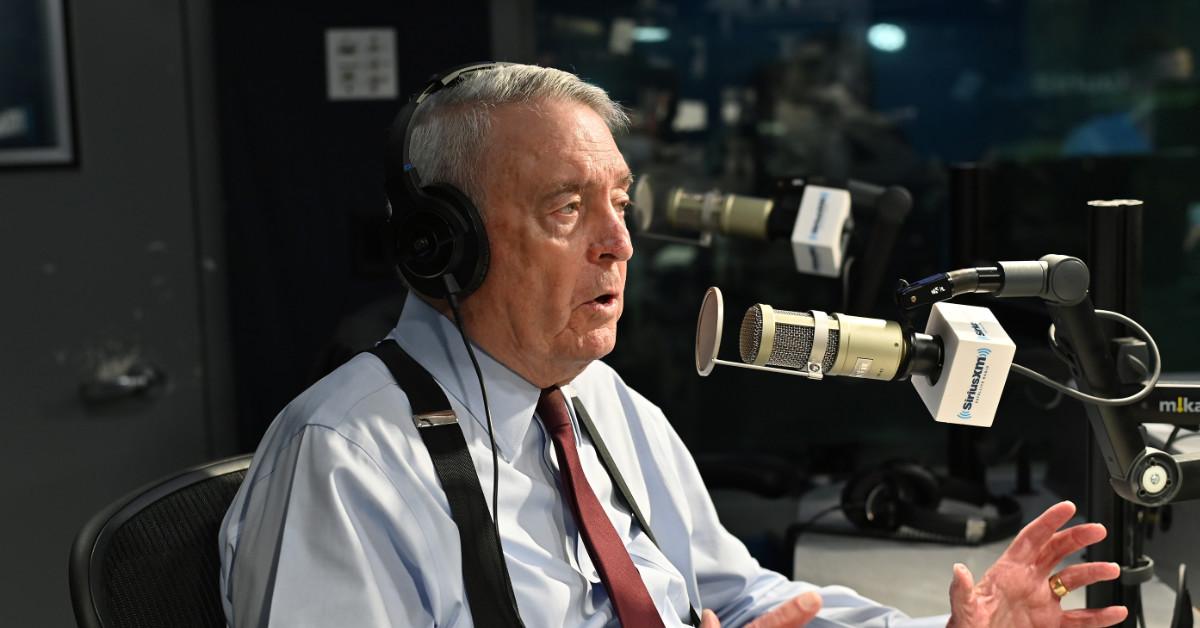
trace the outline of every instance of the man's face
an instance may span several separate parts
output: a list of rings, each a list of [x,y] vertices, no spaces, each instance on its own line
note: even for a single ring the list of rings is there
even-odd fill
[[[496,108],[485,152],[480,162],[487,204],[483,209],[491,251],[491,266],[481,287],[462,302],[463,319],[476,343],[540,388],[570,380],[590,362],[609,353],[615,345],[617,321],[623,309],[626,263],[633,251],[623,217],[632,176],[603,119],[585,104],[551,99],[531,105],[509,105]]]

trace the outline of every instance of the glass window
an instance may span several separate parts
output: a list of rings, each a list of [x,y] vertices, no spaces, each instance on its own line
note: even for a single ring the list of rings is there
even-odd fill
[[[668,236],[694,236],[664,223],[660,214],[664,192],[678,187],[770,198],[780,178],[798,177],[904,186],[915,202],[880,273],[881,289],[850,314],[896,318],[889,296],[895,282],[988,259],[1030,259],[1052,251],[1088,256],[1087,199],[1136,198],[1145,200],[1143,296],[1138,315],[1163,346],[1167,371],[1200,371],[1200,344],[1191,328],[1200,317],[1200,164],[1200,106],[1193,56],[1200,42],[1200,4],[1184,0],[1143,3],[1093,3],[1082,0],[896,1],[787,0],[687,2],[541,3],[535,13],[536,62],[570,70],[604,87],[630,109],[634,125],[619,142],[630,166],[655,189],[655,233]],[[708,248],[637,236],[619,345],[607,361],[664,410],[690,445],[701,451],[753,450],[777,453],[831,469],[849,468],[846,451],[865,445],[868,457],[891,457],[896,452],[936,460],[943,454],[946,428],[933,422],[909,385],[831,380],[819,382],[719,368],[706,380],[695,375],[691,358],[695,317],[706,286],[719,285],[725,293],[727,321],[723,357],[736,356],[736,324],[744,308],[761,301],[782,309],[844,311],[854,286],[874,269],[852,267],[844,281],[797,273],[788,244],[717,236]],[[987,433],[1003,447],[1044,427],[1049,392],[1012,376],[995,426]],[[1019,342],[1018,359],[1066,378],[1044,344],[1047,319],[1028,304],[990,304]],[[862,261],[870,250],[874,216],[857,207],[850,256]],[[987,173],[987,185],[970,186],[978,167]]]

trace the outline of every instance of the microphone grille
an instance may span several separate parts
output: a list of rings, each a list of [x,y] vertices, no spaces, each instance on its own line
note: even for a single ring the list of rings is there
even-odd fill
[[[766,365],[795,369],[804,369],[812,352],[814,332],[812,314],[780,310],[775,310],[774,337],[771,347],[762,347],[764,320],[761,305],[755,305],[748,309],[741,326],[739,344],[741,359],[748,363],[753,363],[763,349],[770,351]],[[840,330],[831,328],[821,369],[826,372],[832,368],[838,354]],[[800,324],[785,322],[781,319],[796,321]]]
[[[756,304],[748,309],[742,321],[739,336],[739,350],[742,361],[746,363],[754,363],[759,353],[763,329],[763,316],[761,306]]]

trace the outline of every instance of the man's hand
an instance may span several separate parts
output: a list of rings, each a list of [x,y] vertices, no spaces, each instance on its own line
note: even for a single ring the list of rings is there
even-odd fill
[[[747,625],[746,628],[795,628],[804,626],[816,616],[821,607],[821,597],[814,591],[810,591],[789,600]],[[701,628],[720,628],[720,622],[713,611],[705,609],[702,614]]]
[[[1075,506],[1070,502],[1062,502],[1050,508],[1021,531],[1004,553],[976,585],[968,568],[960,564],[955,565],[950,591],[951,617],[948,628],[1004,626],[1015,628],[1064,626],[1075,628],[1109,626],[1125,619],[1128,611],[1122,605],[1100,609],[1062,611],[1059,598],[1051,591],[1049,580],[1053,569],[1067,556],[1104,538],[1107,532],[1101,524],[1083,524],[1063,530],[1057,530],[1075,514]],[[1069,591],[1098,582],[1116,579],[1120,574],[1119,565],[1094,562],[1068,566],[1057,574]]]

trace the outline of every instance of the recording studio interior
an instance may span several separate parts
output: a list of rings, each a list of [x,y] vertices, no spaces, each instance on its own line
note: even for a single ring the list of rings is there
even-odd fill
[[[311,626],[1103,626],[1191,628],[1200,609],[1200,416],[1200,3],[1193,0],[508,0],[419,3],[376,0],[0,0],[0,253],[3,410],[0,627]]]

